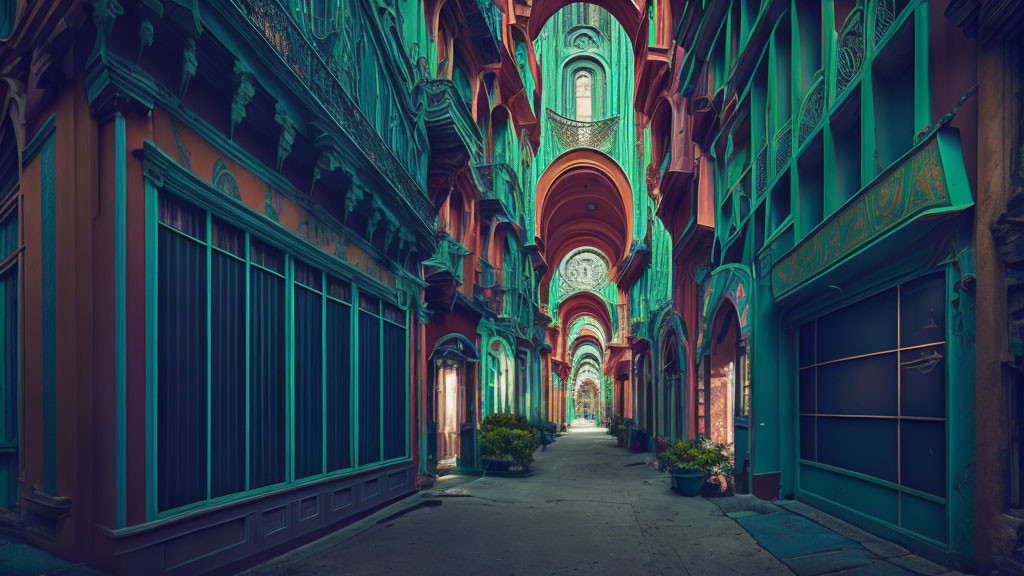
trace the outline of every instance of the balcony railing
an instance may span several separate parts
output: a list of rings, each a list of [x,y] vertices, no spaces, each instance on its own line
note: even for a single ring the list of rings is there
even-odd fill
[[[467,104],[453,82],[447,79],[422,80],[415,89],[424,93],[426,100],[425,122],[430,140],[432,154],[454,153],[469,159],[480,158],[483,147],[483,138]]]
[[[444,234],[439,239],[435,253],[428,259],[423,262],[425,278],[431,283],[441,283],[453,281],[459,284],[463,282],[463,267],[464,257],[472,253],[448,234]]]
[[[393,150],[364,116],[348,92],[350,83],[339,77],[337,62],[331,62],[310,40],[306,33],[278,0],[235,0],[234,4],[257,33],[263,36],[268,45],[324,108],[328,116],[347,133],[357,135],[356,144],[379,172],[394,183],[394,187],[419,217],[428,223],[437,213],[423,185],[406,170],[407,160],[416,156],[419,152],[415,150]]]
[[[615,133],[620,120],[618,115],[600,120],[589,122],[580,121],[568,118],[548,109],[547,113],[548,119],[559,143],[565,151],[578,148],[592,148],[609,154],[615,145]]]
[[[495,4],[494,0],[462,0],[462,7],[470,32],[471,39],[484,64],[490,64],[500,61],[499,47],[501,43],[502,21],[502,13],[500,8]]]
[[[480,206],[486,217],[501,213],[509,220],[515,221],[519,214],[519,202],[521,188],[519,182],[519,176],[511,166],[505,162],[498,161],[490,164],[480,164],[476,168],[483,190],[483,201]]]

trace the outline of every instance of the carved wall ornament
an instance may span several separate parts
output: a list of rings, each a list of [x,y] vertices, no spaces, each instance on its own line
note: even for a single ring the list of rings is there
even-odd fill
[[[190,36],[185,36],[183,44],[182,62],[181,81],[179,89],[179,97],[184,98],[188,90],[192,78],[196,75],[198,67],[198,63],[196,51],[196,37]]]
[[[279,173],[283,166],[285,159],[290,155],[297,131],[295,126],[290,117],[287,108],[279,101],[275,106],[275,120],[281,128],[281,133],[279,138],[276,167]]]
[[[139,37],[139,47],[137,61],[141,61],[141,57],[143,50],[153,44],[154,36],[154,20],[158,20],[162,18],[164,9],[160,0],[140,0],[140,10],[142,15],[140,20]]]
[[[118,0],[96,0],[93,15],[93,20],[97,31],[96,36],[96,42],[94,46],[92,57],[98,55],[103,62],[107,62],[107,50],[109,39],[113,30],[114,23],[118,17],[124,14],[124,10]]]
[[[253,83],[254,80],[251,71],[243,61],[237,60],[234,66],[234,72],[236,85],[231,105],[231,124],[229,137],[233,139],[233,132],[235,128],[246,116],[246,108],[255,95],[255,87]]]
[[[607,285],[610,268],[608,261],[601,252],[593,248],[583,247],[572,252],[564,258],[559,270],[562,297],[581,291],[590,291],[599,292]]]
[[[226,166],[223,160],[219,159],[214,163],[212,178],[212,182],[215,188],[228,195],[238,200],[242,200],[239,187],[237,180]]]

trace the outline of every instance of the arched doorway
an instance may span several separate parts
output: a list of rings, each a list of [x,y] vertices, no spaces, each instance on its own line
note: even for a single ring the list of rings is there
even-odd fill
[[[476,404],[474,379],[475,371],[470,364],[479,362],[479,354],[475,346],[461,334],[451,334],[439,340],[431,355],[427,402],[428,421],[427,440],[427,471],[433,474],[456,467],[475,467],[475,442]]]
[[[684,372],[681,359],[678,350],[678,342],[674,333],[670,333],[665,339],[662,346],[662,361],[661,372],[663,376],[664,386],[665,427],[664,434],[679,440],[685,436],[683,407],[684,399]]]
[[[654,405],[654,395],[650,361],[650,354],[645,352],[637,356],[634,362],[634,376],[636,388],[635,398],[636,402],[635,411],[637,422],[637,427],[645,431],[649,436],[653,435]]]
[[[734,445],[736,488],[738,492],[747,492],[750,442],[749,426],[750,404],[750,386],[747,367],[746,340],[742,337],[735,308],[730,301],[726,300],[715,315],[708,355],[705,359],[703,390],[698,390],[698,395],[704,397],[704,416],[703,429],[712,441]]]
[[[515,377],[512,358],[507,344],[496,338],[491,344],[489,354],[488,379],[483,410],[483,414],[513,412],[513,396],[515,385]]]

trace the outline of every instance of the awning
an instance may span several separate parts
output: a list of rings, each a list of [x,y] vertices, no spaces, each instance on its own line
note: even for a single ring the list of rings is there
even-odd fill
[[[771,267],[771,293],[782,306],[810,299],[819,300],[839,291],[849,294],[855,286],[884,283],[887,279],[882,277],[900,272],[893,269],[893,262],[904,262],[899,266],[905,269],[916,254],[932,257],[930,253],[937,244],[936,226],[974,204],[968,182],[958,132],[942,128],[912,149],[899,161],[879,176],[840,210],[833,214]]]

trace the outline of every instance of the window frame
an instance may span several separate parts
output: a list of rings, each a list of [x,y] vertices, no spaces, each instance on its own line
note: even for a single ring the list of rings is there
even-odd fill
[[[146,381],[147,399],[146,516],[149,521],[160,520],[226,503],[412,460],[409,417],[411,396],[408,384],[411,369],[409,356],[410,310],[399,301],[396,291],[328,257],[320,250],[282,231],[267,229],[232,198],[226,207],[221,193],[197,186],[189,188],[156,184],[148,177],[145,182],[146,194],[147,377]],[[245,431],[245,490],[211,498],[211,430],[209,422],[211,407],[208,400],[206,436],[207,456],[205,499],[166,510],[159,510],[157,434],[159,409],[157,405],[159,348],[156,338],[159,322],[158,300],[159,234],[162,227],[205,246],[209,268],[213,251],[245,261],[246,320]],[[297,479],[295,457],[295,353],[295,291],[297,287],[311,290],[321,299],[321,366],[324,376],[321,380],[321,398],[327,399],[327,317],[324,313],[329,299],[348,306],[349,322],[348,346],[349,356],[349,467],[330,472],[327,462],[327,401],[322,401],[321,473]],[[250,489],[251,383],[249,376],[251,316],[251,281],[254,268],[284,278],[285,402],[285,470],[283,482]],[[404,366],[402,381],[404,415],[400,425],[404,439],[404,456],[383,460],[386,423],[384,415],[384,342],[380,340],[380,460],[360,466],[358,458],[358,372],[359,336],[358,332],[359,298],[363,291],[377,300],[377,309],[372,313],[381,320],[378,339],[383,338],[384,321],[403,330],[404,349],[401,354]],[[165,194],[202,212],[205,238],[198,239],[159,220],[159,198]],[[244,257],[215,245],[212,226],[215,219],[236,228],[244,237]],[[252,261],[251,248],[254,239],[282,252],[284,262],[283,271],[273,270]],[[295,278],[295,260],[320,272],[320,289],[297,282]],[[348,301],[332,296],[327,289],[329,280],[348,287]],[[384,307],[396,309],[402,318],[389,319]],[[212,278],[206,274],[206,295],[212,290]],[[211,363],[208,343],[205,366],[209,373]],[[212,321],[207,313],[206,331],[209,338]],[[207,378],[207,398],[213,383]],[[206,297],[208,313],[211,299]]]

